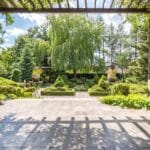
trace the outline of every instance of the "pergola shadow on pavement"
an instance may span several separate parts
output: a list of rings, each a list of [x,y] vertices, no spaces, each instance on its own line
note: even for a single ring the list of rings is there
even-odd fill
[[[111,120],[99,117],[95,120],[91,120],[87,117],[83,120],[78,120],[74,117],[70,118],[70,120],[62,120],[61,117],[57,117],[56,120],[48,121],[43,116],[42,120],[35,120],[31,117],[26,119],[16,120],[15,115],[13,114],[7,116],[2,120],[0,122],[0,149],[7,150],[19,149],[38,150],[46,150],[50,149],[55,150],[111,150],[149,150],[150,146],[150,135],[146,128],[147,125],[150,125],[150,120],[143,116],[140,116],[140,119],[134,119],[127,116],[126,119],[118,119],[112,116]],[[143,123],[146,126],[142,126]]]

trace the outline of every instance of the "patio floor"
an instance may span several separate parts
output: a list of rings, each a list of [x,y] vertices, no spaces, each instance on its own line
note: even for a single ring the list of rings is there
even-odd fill
[[[44,97],[40,99],[26,100],[20,100],[6,101],[4,105],[0,106],[0,150],[150,150],[150,111],[140,110],[127,109],[123,109],[119,107],[110,106],[102,104],[98,101],[96,97],[91,97],[84,93],[77,93],[75,97]]]

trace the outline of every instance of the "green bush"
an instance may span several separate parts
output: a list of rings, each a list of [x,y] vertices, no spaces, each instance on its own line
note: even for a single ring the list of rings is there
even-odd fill
[[[65,82],[63,80],[61,76],[58,76],[54,84],[55,87],[60,87],[65,86]]]
[[[10,99],[17,99],[17,96],[14,94],[7,94],[7,98]]]
[[[86,79],[85,86],[88,87],[92,87],[94,85],[94,81],[90,79]]]
[[[11,80],[4,78],[0,77],[0,86],[9,85],[14,86],[18,86],[18,83],[15,82]]]
[[[24,94],[24,98],[31,98],[32,96],[32,92],[25,92]]]
[[[129,85],[124,83],[118,83],[111,86],[111,94],[116,95],[128,95],[129,93]]]
[[[96,74],[93,79],[93,81],[96,85],[98,83],[99,79],[99,78],[98,74]]]
[[[134,108],[139,109],[143,108],[144,109],[150,109],[150,97],[148,97],[144,95],[132,94],[127,95],[129,96],[121,95],[115,95],[107,96],[102,99],[102,102],[107,104],[114,105],[114,106],[118,105],[122,107]]]
[[[93,86],[93,87],[88,89],[88,93],[92,96],[104,96],[108,95],[109,91],[105,89],[102,89],[104,88],[97,86],[99,85],[97,85]]]
[[[4,94],[0,94],[0,102],[7,99],[7,98]]]
[[[75,91],[87,91],[87,87],[84,85],[77,85],[74,87]]]
[[[63,80],[59,75],[54,84],[47,88],[43,90],[41,94],[44,95],[74,95],[75,93],[75,91],[74,90],[69,88],[68,85],[65,84]]]
[[[21,75],[21,71],[18,69],[14,69],[12,72],[11,79],[16,82],[19,82],[20,80]]]
[[[88,93],[93,96],[101,96],[108,95],[109,91],[109,85],[108,81],[107,81],[105,76],[102,76],[99,80],[97,85],[95,85],[88,89]]]
[[[148,93],[148,89],[147,85],[137,84],[129,84],[129,90],[131,94],[144,94]]]
[[[109,85],[108,81],[107,81],[105,76],[104,75],[99,79],[98,84],[98,86],[104,88],[102,89],[106,89],[110,86]]]

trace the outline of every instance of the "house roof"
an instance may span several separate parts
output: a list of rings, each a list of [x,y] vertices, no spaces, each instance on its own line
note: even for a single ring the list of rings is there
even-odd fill
[[[0,12],[3,13],[9,12],[14,13],[18,12],[23,13],[27,13],[25,12],[32,13],[79,13],[150,13],[150,0],[0,0]]]

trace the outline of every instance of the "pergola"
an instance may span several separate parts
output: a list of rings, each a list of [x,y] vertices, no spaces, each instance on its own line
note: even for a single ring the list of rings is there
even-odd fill
[[[9,12],[13,13],[17,12],[22,13],[28,12],[29,13],[35,12],[44,13],[90,13],[150,13],[150,0],[0,0],[0,12]]]

